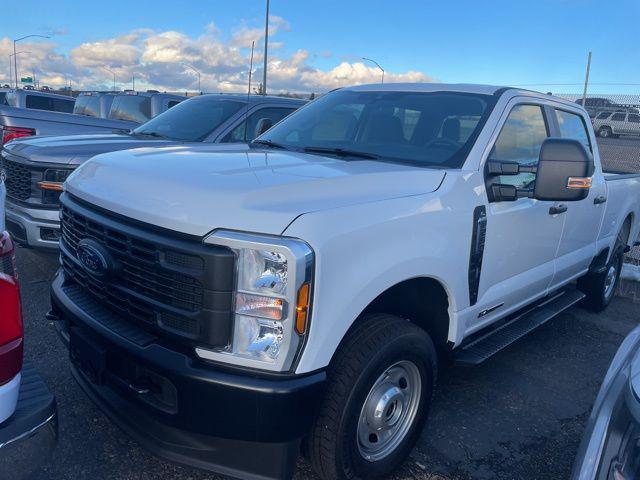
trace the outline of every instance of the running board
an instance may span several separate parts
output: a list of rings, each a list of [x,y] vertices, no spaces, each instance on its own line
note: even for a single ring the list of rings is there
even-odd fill
[[[453,352],[456,365],[473,366],[478,365],[494,355],[581,300],[586,296],[576,289],[567,289],[555,294],[538,305],[528,310],[467,344],[460,347]]]

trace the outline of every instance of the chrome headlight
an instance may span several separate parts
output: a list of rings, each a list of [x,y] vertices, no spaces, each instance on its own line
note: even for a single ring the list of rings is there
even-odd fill
[[[267,236],[220,230],[205,238],[205,243],[226,246],[236,253],[237,278],[234,296],[234,323],[231,343],[225,348],[214,350],[197,348],[196,353],[202,358],[244,366],[276,371],[289,370],[302,345],[304,337],[308,330],[311,286],[314,257],[311,248],[304,242],[297,239]]]

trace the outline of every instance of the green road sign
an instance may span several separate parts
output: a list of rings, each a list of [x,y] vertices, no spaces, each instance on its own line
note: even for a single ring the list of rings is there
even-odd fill
[[[29,76],[30,77],[21,77],[21,83],[33,83],[33,78]]]

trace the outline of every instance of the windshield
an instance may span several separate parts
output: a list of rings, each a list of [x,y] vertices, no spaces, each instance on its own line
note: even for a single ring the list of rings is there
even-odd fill
[[[214,96],[204,96],[190,99],[182,102],[137,128],[132,133],[153,135],[186,142],[199,142],[204,140],[217,128],[245,105],[243,101],[221,99]]]
[[[357,158],[374,158],[431,167],[452,168],[461,167],[495,101],[494,96],[452,92],[411,92],[338,90],[311,103],[294,113],[260,137],[258,143],[321,154],[334,154],[344,159]]]

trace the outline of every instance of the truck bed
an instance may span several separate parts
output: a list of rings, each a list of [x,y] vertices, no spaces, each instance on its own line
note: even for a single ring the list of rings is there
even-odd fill
[[[68,113],[56,112],[21,108],[2,105],[0,109],[0,127],[9,126],[35,129],[37,135],[64,135],[86,133],[103,133],[115,130],[126,130],[137,127],[137,123],[126,121],[105,119]]]

